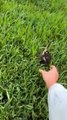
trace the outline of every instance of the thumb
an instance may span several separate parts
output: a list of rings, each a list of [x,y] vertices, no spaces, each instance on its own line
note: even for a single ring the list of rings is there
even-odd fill
[[[49,75],[47,71],[43,70],[40,69],[39,71],[43,79],[46,84],[47,88],[51,87],[50,86],[50,82],[49,84],[48,77]]]
[[[47,71],[40,69],[39,70],[39,71],[41,75],[45,82],[45,76],[47,72]]]

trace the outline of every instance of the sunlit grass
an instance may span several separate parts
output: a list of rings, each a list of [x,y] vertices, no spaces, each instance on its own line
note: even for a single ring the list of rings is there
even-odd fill
[[[49,46],[49,50],[52,56],[52,60],[51,63],[57,66],[58,69],[60,74],[59,82],[65,86],[66,88],[67,86],[67,1],[63,0],[49,0],[47,3],[47,0],[18,0],[1,0],[0,3],[0,120],[48,120],[48,116],[47,95],[47,89],[40,75],[39,74],[39,68],[49,69],[40,64],[40,60],[39,60],[41,52],[42,52],[47,45]]]

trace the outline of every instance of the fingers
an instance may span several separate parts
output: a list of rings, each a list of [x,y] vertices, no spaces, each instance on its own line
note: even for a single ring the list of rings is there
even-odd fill
[[[50,68],[50,70],[56,68],[54,65],[51,65]]]
[[[45,76],[47,72],[44,70],[40,69],[39,71],[44,81],[45,81]]]
[[[49,88],[48,85],[49,84],[47,80],[47,76],[48,72],[44,70],[42,70],[40,69],[39,71],[43,79],[46,84],[47,88]]]
[[[43,72],[48,72],[45,70],[39,69],[39,71],[42,75]],[[50,66],[50,71],[51,69],[55,69],[57,68],[53,65]]]
[[[46,71],[41,69],[39,71],[42,77],[44,77]]]
[[[53,70],[57,70],[57,68],[53,65],[51,65],[50,68],[50,70],[48,71],[40,69],[39,68],[39,72],[42,74],[46,74],[45,73],[50,71]]]
[[[40,74],[42,75],[46,73],[46,71],[41,69],[39,69]]]
[[[51,71],[53,71],[56,75],[58,79],[59,77],[59,73],[57,68],[53,65],[51,65],[50,70]]]

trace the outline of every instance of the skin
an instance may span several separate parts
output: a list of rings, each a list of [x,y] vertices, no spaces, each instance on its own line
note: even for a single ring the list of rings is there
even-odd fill
[[[52,64],[49,71],[48,71],[40,69],[39,71],[44,81],[45,82],[48,89],[58,81],[59,75],[57,68],[53,65]]]

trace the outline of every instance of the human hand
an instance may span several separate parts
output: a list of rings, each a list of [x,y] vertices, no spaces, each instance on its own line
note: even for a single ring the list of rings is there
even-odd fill
[[[59,74],[56,67],[53,65],[51,66],[49,71],[41,70],[40,68],[39,72],[41,73],[43,79],[46,84],[47,88],[50,88],[52,85],[56,83],[59,77]]]

